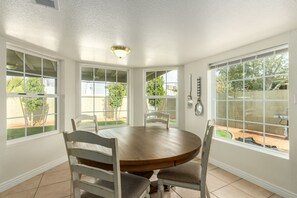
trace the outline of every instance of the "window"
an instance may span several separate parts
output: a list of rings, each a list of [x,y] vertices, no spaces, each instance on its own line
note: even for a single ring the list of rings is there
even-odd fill
[[[151,112],[156,111],[168,113],[170,114],[170,125],[177,126],[177,97],[178,93],[177,84],[177,70],[165,70],[161,71],[147,71],[146,74],[146,111]]]
[[[128,72],[123,70],[117,70],[94,67],[83,66],[81,69],[81,114],[96,115],[99,126],[118,125],[128,124],[128,99],[127,95],[128,91]]]
[[[57,78],[58,76],[58,61],[11,49],[7,49],[6,78],[7,106],[7,140],[11,140],[57,130],[57,116],[58,112],[57,105],[58,98],[57,89],[58,82]]]
[[[288,46],[286,45],[264,51],[220,64],[211,64],[213,80],[215,87],[213,87],[213,101],[215,101],[212,106],[216,123],[216,137],[231,139],[236,141],[286,153],[289,149],[289,137],[288,100],[289,90],[288,92],[289,81],[288,77],[289,71]]]

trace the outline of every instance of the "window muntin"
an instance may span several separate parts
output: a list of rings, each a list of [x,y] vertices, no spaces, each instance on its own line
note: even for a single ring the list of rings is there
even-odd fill
[[[214,98],[216,102],[214,104],[215,109],[216,129],[217,130],[216,137],[226,137],[225,135],[230,133],[234,140],[257,146],[287,153],[289,150],[289,126],[288,109],[289,103],[288,99],[289,73],[288,53],[287,46],[283,46],[283,49],[271,49],[271,52],[262,54],[259,51],[259,55],[247,58],[243,58],[224,64],[212,66],[216,85],[216,89]]]
[[[6,103],[7,115],[7,140],[11,140],[25,137],[37,134],[41,134],[47,132],[57,130],[58,98],[57,88],[58,62],[55,60],[51,60],[47,58],[37,56],[11,49],[7,49],[6,80],[7,104]]]
[[[145,87],[146,99],[146,111],[149,112],[158,111],[168,113],[170,114],[170,125],[177,126],[177,105],[178,85],[177,70],[164,70],[160,71],[146,71],[146,83]]]
[[[128,124],[128,95],[127,97],[128,89],[128,72],[123,70],[119,70],[102,68],[95,67],[83,66],[81,69],[81,114],[96,115],[99,126],[107,126]]]

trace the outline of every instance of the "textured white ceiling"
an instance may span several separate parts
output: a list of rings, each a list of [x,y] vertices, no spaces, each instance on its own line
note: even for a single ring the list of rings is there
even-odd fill
[[[292,30],[297,28],[297,0],[291,0],[59,0],[59,10],[34,4],[32,0],[0,0],[0,32],[2,36],[25,41],[57,52],[62,55],[78,61],[88,61],[140,67],[145,66],[181,65],[234,48]],[[125,59],[118,59],[110,51],[111,45],[125,45],[131,48],[131,54]]]

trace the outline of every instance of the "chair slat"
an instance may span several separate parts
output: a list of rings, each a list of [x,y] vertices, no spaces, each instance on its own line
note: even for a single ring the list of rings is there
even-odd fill
[[[71,119],[72,125],[74,131],[81,130],[85,130],[94,132],[98,132],[97,119],[96,115],[79,115],[78,117]]]
[[[74,119],[75,121],[79,122],[83,120],[93,120],[94,118],[94,116],[86,115],[81,115]]]
[[[90,132],[86,133],[81,133],[81,131],[74,131],[74,132],[66,134],[65,133],[68,142],[69,141],[82,142],[86,143],[97,144],[101,145],[105,147],[112,148],[114,144],[114,138],[106,138],[99,136],[96,134]]]
[[[109,164],[113,164],[113,160],[112,156],[109,155],[98,151],[87,150],[79,148],[70,148],[68,149],[69,155],[70,155],[83,159],[92,160],[92,161],[108,163]]]
[[[170,127],[169,126],[169,119],[170,115],[168,113],[158,112],[155,111],[155,112],[146,113],[144,119],[144,126],[146,126],[148,122],[149,123],[162,123],[166,125],[166,128]]]
[[[91,197],[96,197],[117,198],[121,197],[122,193],[122,185],[120,167],[119,165],[118,148],[117,138],[107,138],[101,137],[97,134],[86,131],[76,131],[71,133],[63,132],[70,168],[72,173],[73,191],[73,196],[76,198],[81,197],[81,190],[85,191],[82,193],[90,193],[95,195]],[[89,166],[84,164],[79,164],[79,159],[85,159],[112,165],[114,171],[109,171],[102,169],[98,167]],[[81,175],[85,175],[93,177],[98,181],[104,181],[109,182],[113,185],[109,186],[106,186],[106,183],[97,182],[93,183],[89,181],[82,180]],[[141,197],[148,196],[149,184],[144,192],[143,192]],[[137,185],[133,185],[133,189],[136,188],[135,192],[137,192]],[[147,179],[148,185],[149,183]]]
[[[80,181],[76,180],[78,181],[74,181],[74,187],[77,187],[81,189],[91,193],[95,195],[103,197],[110,198],[114,197],[114,190],[109,188],[107,188],[103,186],[97,185],[97,184],[84,181]]]
[[[147,119],[146,122],[148,123],[152,123],[159,122],[167,124],[167,121],[162,119],[154,118],[149,118],[151,119]]]
[[[78,172],[77,173],[102,179],[103,180],[113,182],[114,179],[113,172],[104,170],[98,170],[98,168],[96,168],[88,166],[81,164],[79,164],[75,165],[71,165],[72,171]]]
[[[92,129],[93,129],[94,132],[94,123],[84,122],[86,123],[79,123],[77,129],[77,130]]]

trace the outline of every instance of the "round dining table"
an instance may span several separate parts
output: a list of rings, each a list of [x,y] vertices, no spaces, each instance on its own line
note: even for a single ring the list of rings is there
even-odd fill
[[[150,171],[175,166],[189,161],[198,155],[201,147],[201,139],[196,135],[190,132],[173,128],[165,129],[167,128],[149,127],[139,127],[125,126],[127,127],[122,127],[99,130],[98,135],[108,138],[117,138],[118,142],[118,146],[120,166],[121,171],[134,172]],[[80,162],[90,165],[106,169],[113,169],[108,165],[92,161],[83,160]]]

